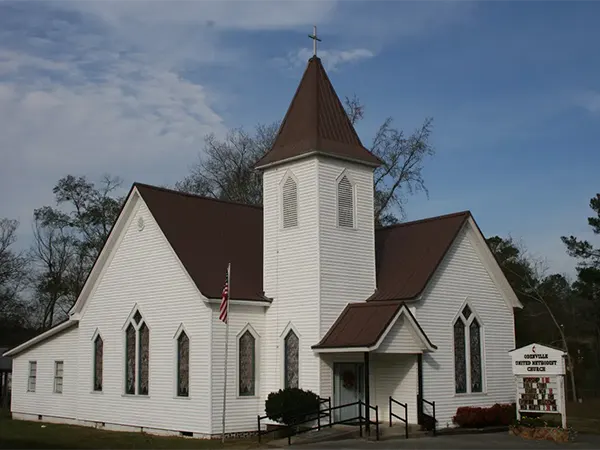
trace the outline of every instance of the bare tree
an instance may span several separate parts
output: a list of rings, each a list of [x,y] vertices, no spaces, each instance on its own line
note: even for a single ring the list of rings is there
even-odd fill
[[[421,191],[428,195],[422,171],[426,157],[436,154],[429,140],[431,135],[433,118],[427,118],[420,127],[409,136],[405,136],[404,132],[394,127],[392,117],[387,117],[374,135],[370,151],[382,160],[383,164],[375,170],[374,179],[374,195],[375,199],[374,212],[375,223],[379,226],[392,224],[398,221],[397,213],[402,219],[404,216],[404,206],[409,195]],[[346,97],[344,101],[346,112],[353,125],[364,118],[365,108],[355,94],[352,98]]]
[[[241,128],[232,129],[222,142],[212,134],[206,137],[204,150],[186,178],[175,185],[178,190],[228,200],[251,204],[262,204],[262,173],[253,170],[254,163],[272,147],[280,124],[276,122],[269,125],[258,125],[253,133],[249,133]],[[427,192],[422,172],[426,157],[434,155],[434,150],[429,141],[432,129],[432,119],[426,119],[420,128],[408,136],[394,126],[392,118],[387,118],[378,129],[371,145],[371,151],[383,161],[383,165],[375,170],[375,222],[377,226],[395,223],[404,216],[404,206],[409,195],[419,191]],[[356,95],[350,98],[345,97],[345,110],[353,125],[364,118],[365,108]]]
[[[98,186],[84,178],[68,175],[58,181],[53,190],[56,199],[57,207],[45,206],[34,210],[34,239],[30,253],[34,266],[34,276],[35,296],[42,328],[50,328],[54,323],[57,315],[65,316],[79,294],[87,276],[104,244],[120,210],[124,198],[115,195],[122,182],[119,178],[105,176]]]
[[[24,301],[21,295],[26,285],[28,264],[28,260],[24,252],[16,251],[12,248],[16,241],[16,231],[19,225],[19,221],[2,218],[0,221],[0,315],[4,320],[16,322],[23,322],[26,318],[26,314]]]
[[[491,248],[517,295],[522,301],[539,305],[542,311],[526,306],[528,316],[545,316],[549,318],[559,337],[559,344],[566,353],[572,391],[572,399],[576,401],[575,367],[568,343],[568,337],[563,323],[569,318],[565,316],[566,308],[560,308],[562,313],[559,317],[558,306],[565,306],[574,299],[570,284],[564,276],[555,274],[547,276],[548,268],[547,262],[529,254],[523,243],[515,243],[512,239],[504,240],[497,237],[488,239]]]
[[[273,144],[280,124],[273,123],[269,125],[258,125],[252,134],[241,128],[231,129],[223,141],[219,141],[212,133],[205,138],[205,148],[198,161],[191,169],[191,173],[183,180],[175,184],[178,190],[226,200],[235,201],[248,204],[262,204],[262,174],[252,168],[254,164]]]
[[[72,276],[70,272],[77,268],[74,264],[74,255],[76,251],[74,240],[65,224],[44,224],[43,215],[40,211],[37,211],[34,224],[34,239],[31,250],[31,256],[34,261],[37,274],[35,281],[35,301],[39,315],[40,327],[43,331],[53,326],[55,315],[62,313],[64,318],[68,310],[69,300],[69,280]]]

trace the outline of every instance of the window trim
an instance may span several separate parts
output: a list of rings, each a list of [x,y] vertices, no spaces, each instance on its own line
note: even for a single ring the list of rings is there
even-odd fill
[[[53,393],[56,394],[61,394],[63,393],[64,381],[64,360],[55,360],[54,363],[54,368],[53,389]],[[58,375],[58,369],[60,363],[61,369],[61,373],[62,371],[60,378]],[[57,388],[57,380],[60,379],[60,392]]]
[[[259,378],[257,375],[259,367],[260,355],[260,346],[259,344],[260,336],[249,322],[248,322],[236,336],[236,398],[257,398],[260,392],[259,387]],[[253,336],[254,340],[253,372],[253,376],[254,394],[240,394],[240,339],[247,331]]]
[[[286,354],[285,339],[292,330],[297,337],[299,342],[298,349],[298,387],[301,387],[302,376],[301,365],[301,358],[302,354],[301,349],[301,343],[302,337],[295,326],[290,322],[288,324],[280,335],[281,361],[281,383],[282,389],[286,389]]]
[[[347,169],[345,169],[337,176],[335,183],[335,225],[337,229],[344,230],[354,230],[358,229],[357,210],[357,187],[355,182],[353,178]],[[339,185],[344,177],[347,179],[350,184],[351,188],[352,204],[352,227],[345,226],[341,226],[339,222],[340,218],[339,213]]]
[[[122,395],[130,397],[149,397],[150,393],[150,377],[152,360],[150,357],[150,336],[152,332],[144,314],[136,304],[130,313],[122,328],[122,340],[123,344],[122,363]],[[148,394],[139,394],[140,375],[141,371],[140,367],[141,363],[141,351],[140,330],[144,323],[148,329],[149,337],[148,348],[149,357],[148,372]],[[127,393],[127,330],[132,324],[135,334],[135,338],[134,349],[135,353],[134,360],[134,393]],[[141,315],[141,319],[137,324],[134,317],[138,311]]]
[[[487,395],[487,389],[485,339],[485,327],[483,322],[473,305],[471,301],[467,298],[463,303],[453,319],[450,326],[452,341],[452,353],[453,393],[454,397],[469,396]],[[456,360],[454,340],[454,325],[459,320],[463,321],[465,331],[465,359],[466,381],[466,392],[456,392]],[[471,366],[470,325],[475,319],[478,321],[480,331],[481,379],[481,391],[477,392],[472,392],[471,375]],[[471,312],[468,320],[464,320],[463,311],[467,305]]]
[[[28,367],[27,388],[27,392],[31,392],[35,393],[36,392],[37,382],[37,360],[29,360],[28,363]],[[32,370],[31,370],[34,365],[35,369],[35,375],[32,376]],[[33,378],[33,389],[31,389],[31,381]]]
[[[173,369],[174,385],[173,390],[174,394],[174,398],[181,399],[191,399],[191,359],[192,339],[190,334],[182,322],[173,336],[174,348],[174,358]],[[186,335],[188,339],[188,377],[187,396],[179,395],[179,339],[182,334]]]
[[[297,178],[291,170],[287,170],[281,180],[279,184],[279,228],[282,230],[290,230],[297,229],[300,225],[300,218],[299,183]],[[286,227],[284,225],[284,187],[288,179],[292,178],[296,186],[296,224],[292,226]]]
[[[91,382],[92,386],[91,392],[95,394],[103,393],[104,381],[104,339],[98,328],[96,330],[92,336],[91,341],[92,365],[92,378]],[[96,389],[96,342],[98,338],[102,340],[102,381],[100,389]]]

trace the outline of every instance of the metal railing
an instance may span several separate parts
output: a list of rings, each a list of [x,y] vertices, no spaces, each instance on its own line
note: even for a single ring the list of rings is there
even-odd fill
[[[408,439],[408,403],[402,403],[394,399],[390,395],[389,400],[389,426],[392,427],[392,418],[395,418],[405,423],[405,438]],[[399,416],[393,413],[393,405],[398,405],[404,408],[404,417]]]
[[[312,414],[300,416],[297,420],[293,419],[290,424],[283,425],[274,430],[262,430],[261,422],[269,417],[267,416],[257,416],[258,432],[258,440],[260,444],[262,436],[274,432],[286,431],[288,441],[288,445],[291,445],[291,437],[296,435],[314,430],[319,430],[324,427],[330,427],[337,424],[354,423],[358,421],[360,437],[363,437],[363,428],[374,424],[376,431],[376,438],[378,441],[380,437],[379,420],[379,410],[377,406],[366,405],[363,401],[359,401],[342,405],[331,407],[331,398],[321,399],[319,409],[320,410]],[[331,418],[334,410],[358,406],[358,416],[335,421]],[[367,408],[375,411],[375,420],[367,420],[363,411],[367,412]],[[297,428],[301,425],[313,422],[316,420],[317,424],[311,427]],[[325,424],[320,423],[322,418],[327,418],[329,421]],[[328,407],[322,410],[320,407],[327,402]]]
[[[432,430],[433,436],[436,436],[436,426],[437,422],[436,417],[435,401],[429,401],[425,399],[420,395],[418,395],[418,401],[421,406],[421,413],[423,417],[423,424],[427,430],[428,428],[426,422],[428,418],[431,423],[430,429]],[[429,405],[432,407],[432,415],[426,414],[424,411],[423,403]]]

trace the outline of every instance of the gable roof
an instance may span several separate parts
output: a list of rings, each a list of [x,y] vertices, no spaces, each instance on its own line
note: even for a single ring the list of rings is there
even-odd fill
[[[318,57],[314,56],[310,60],[278,132],[276,139],[271,149],[255,163],[255,168],[263,168],[283,161],[316,153],[353,161],[378,167],[382,162],[363,146]]]
[[[263,301],[267,300],[263,294],[263,226],[262,207],[252,206],[209,198],[139,183],[135,185],[179,259],[202,294],[208,298],[220,298],[228,262],[232,263],[232,299]],[[376,254],[377,290],[368,300],[375,301],[415,299],[424,290],[470,213],[468,211],[411,222],[404,223],[376,230],[375,234]]]
[[[393,325],[402,314],[408,318],[408,326],[412,327],[422,342],[423,346],[428,350],[433,350],[437,348],[429,339],[408,308],[402,302],[368,302],[366,303],[356,303],[348,304],[320,342],[311,348],[316,350],[339,349],[370,351],[377,349],[391,329]]]
[[[377,230],[375,234],[377,291],[367,300],[371,301],[394,300],[408,300],[417,298],[425,288],[449,249],[464,224],[471,215],[469,211],[465,211],[452,214],[389,226]]]
[[[15,347],[3,353],[2,356],[7,357],[13,357],[37,344],[41,343],[61,333],[79,325],[79,320],[67,319],[42,333]]]
[[[262,216],[262,208],[198,196],[139,183],[134,183],[135,186],[176,254],[201,293],[208,298],[220,298],[225,280],[227,265],[231,262],[231,298],[238,300],[254,300],[265,301],[262,288],[263,272],[262,253],[263,249]]]

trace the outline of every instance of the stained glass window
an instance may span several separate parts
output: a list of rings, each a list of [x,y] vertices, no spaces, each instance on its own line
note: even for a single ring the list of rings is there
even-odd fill
[[[455,369],[455,393],[465,393],[467,384],[466,379],[466,366],[465,343],[465,325],[460,317],[454,324],[454,347]]]
[[[290,330],[285,339],[285,387],[288,388],[297,388],[299,383],[299,339],[292,329]]]
[[[94,341],[94,383],[93,387],[94,391],[102,391],[103,371],[103,340],[99,334]]]
[[[125,392],[128,394],[135,394],[135,375],[136,347],[135,343],[136,339],[136,331],[133,324],[129,324],[126,330],[126,387]]]
[[[465,319],[469,319],[469,318],[471,314],[471,310],[468,304],[464,306],[464,308],[462,313],[465,318]]]
[[[177,387],[177,395],[185,397],[189,396],[189,339],[185,332],[182,331],[178,338],[177,346],[178,346]]]
[[[481,353],[480,330],[480,326],[476,318],[474,319],[469,327],[470,349],[470,359],[471,381],[471,392],[482,392],[482,374]]]
[[[139,379],[138,394],[143,395],[148,395],[149,362],[149,330],[145,322],[143,323],[139,330]]]
[[[139,324],[142,318],[141,313],[138,311],[136,311],[133,318],[135,323],[138,324]]]
[[[247,329],[239,340],[239,396],[251,396],[255,395],[255,338]]]

